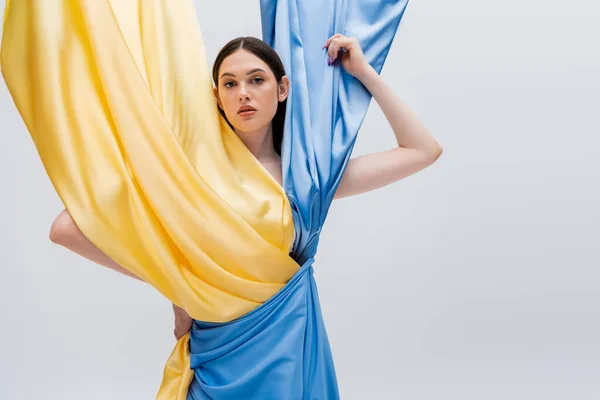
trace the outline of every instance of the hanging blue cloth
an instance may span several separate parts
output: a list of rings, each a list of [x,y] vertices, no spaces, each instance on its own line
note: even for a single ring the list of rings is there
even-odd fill
[[[195,373],[188,394],[188,400],[212,399],[225,400],[253,399],[268,400],[316,399],[333,400],[339,398],[335,369],[322,315],[313,273],[313,265],[322,226],[352,152],[357,135],[371,100],[371,95],[361,83],[337,64],[328,66],[326,50],[321,50],[325,41],[336,33],[357,38],[370,65],[380,73],[409,0],[260,0],[263,38],[281,57],[291,82],[282,147],[283,184],[292,206],[296,237],[291,255],[302,267],[279,293],[256,309],[239,319],[225,323],[194,322],[190,336],[191,367]]]

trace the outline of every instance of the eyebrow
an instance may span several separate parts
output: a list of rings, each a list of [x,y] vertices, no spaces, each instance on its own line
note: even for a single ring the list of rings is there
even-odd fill
[[[265,71],[259,68],[255,68],[246,73],[249,75],[256,72],[260,72],[259,71],[264,73]],[[222,78],[225,76],[230,76],[235,77],[234,73],[226,72],[222,74],[221,77]]]

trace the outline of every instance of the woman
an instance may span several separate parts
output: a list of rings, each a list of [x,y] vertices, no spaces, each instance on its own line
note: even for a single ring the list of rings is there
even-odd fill
[[[313,275],[313,265],[322,226],[331,200],[382,187],[428,166],[438,158],[442,149],[379,75],[407,1],[382,2],[376,9],[370,0],[357,2],[305,0],[260,1],[264,40],[278,52],[251,37],[233,41],[221,51],[213,69],[214,89],[204,64],[203,45],[192,2],[65,0],[48,0],[42,3],[8,2],[4,26],[2,65],[7,84],[30,132],[49,177],[67,209],[52,226],[51,239],[99,263],[149,283],[176,305],[177,336],[188,330],[190,321],[181,310],[193,318],[191,330],[181,336],[167,364],[158,399],[339,399],[335,373]],[[398,148],[349,160],[356,135],[373,94],[397,136]],[[319,49],[330,32],[348,32],[345,26],[357,30],[366,53],[352,35],[333,35],[325,44],[330,63]]]
[[[281,167],[281,145],[285,112],[285,101],[290,91],[290,83],[277,53],[260,39],[249,37],[233,39],[221,49],[213,65],[214,93],[220,110],[240,138],[257,159],[279,184],[283,185]],[[398,146],[387,151],[365,155],[351,159],[336,191],[334,199],[351,196],[383,187],[422,170],[437,160],[442,152],[441,146],[421,123],[410,109],[366,61],[358,40],[337,34],[327,40],[326,45],[329,64],[334,64],[338,59],[344,69],[363,83],[380,106],[395,135]],[[93,261],[126,275],[140,279],[110,259],[84,236],[66,210],[63,210],[55,220],[50,231],[51,240]],[[175,317],[175,335],[178,340],[191,328],[193,320],[185,311],[174,305]]]
[[[214,92],[219,108],[236,133],[252,153],[277,182],[282,186],[281,157],[280,153],[286,101],[291,86],[276,52],[260,39],[246,37],[234,39],[222,48],[213,65]],[[335,199],[346,197],[380,188],[415,173],[432,164],[442,153],[441,147],[408,107],[366,61],[357,39],[337,34],[327,40],[325,45],[330,65],[338,60],[344,69],[362,82],[377,101],[395,134],[398,146],[387,151],[362,156],[351,159],[335,194]],[[82,234],[65,209],[55,220],[50,231],[51,240],[89,259],[129,276],[136,276],[106,256]],[[191,329],[193,320],[184,310],[175,306],[175,335],[178,340]]]

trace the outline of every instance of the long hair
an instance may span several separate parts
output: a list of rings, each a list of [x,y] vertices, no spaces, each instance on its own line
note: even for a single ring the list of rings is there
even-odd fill
[[[217,56],[213,65],[212,75],[215,85],[218,85],[218,73],[221,65],[224,59],[236,51],[242,49],[249,51],[267,64],[275,76],[277,83],[280,83],[285,73],[285,68],[280,58],[273,48],[260,39],[253,37],[238,37],[227,43],[220,51]],[[279,102],[276,113],[272,121],[273,141],[276,153],[281,155],[281,151],[287,102],[287,98],[283,102]],[[223,110],[219,109],[222,116],[228,121]]]

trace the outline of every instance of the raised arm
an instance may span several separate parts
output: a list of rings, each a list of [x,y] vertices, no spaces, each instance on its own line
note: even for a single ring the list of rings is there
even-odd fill
[[[418,119],[414,112],[407,105],[393,90],[366,60],[362,51],[359,41],[355,38],[346,37],[340,34],[336,34],[327,41],[324,47],[328,47],[328,54],[330,61],[335,62],[338,58],[338,52],[342,50],[340,61],[345,70],[359,80],[367,89],[381,108],[395,135],[398,146],[389,150],[356,157],[350,160],[336,192],[335,199],[363,193],[388,185],[425,168],[435,162],[442,153],[442,147]]]

